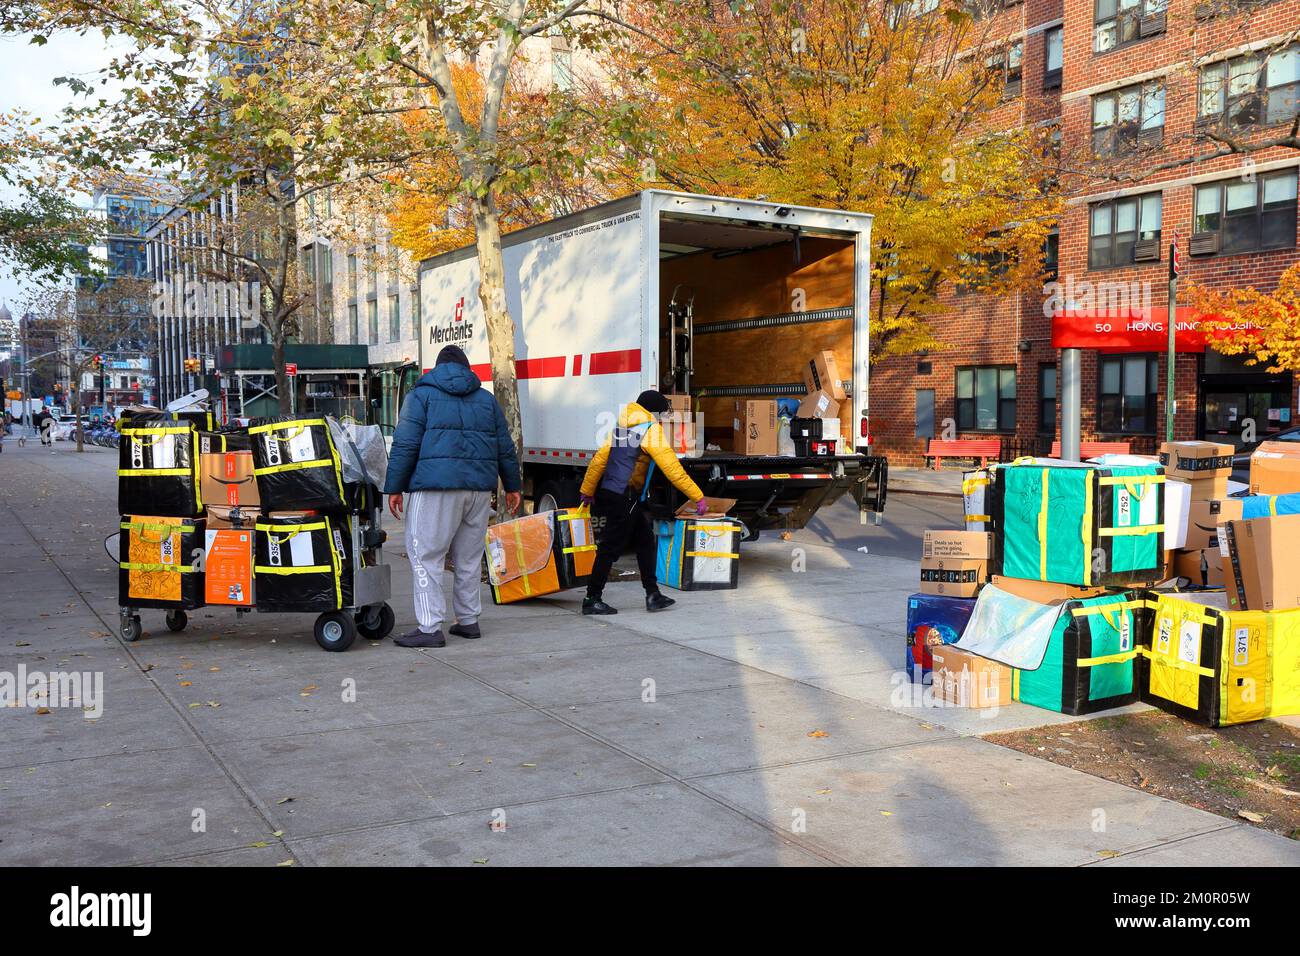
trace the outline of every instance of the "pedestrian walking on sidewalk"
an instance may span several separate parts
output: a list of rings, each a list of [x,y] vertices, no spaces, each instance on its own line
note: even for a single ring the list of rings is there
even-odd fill
[[[480,638],[480,568],[491,509],[490,500],[499,480],[506,493],[506,510],[513,514],[520,506],[521,475],[516,452],[503,412],[492,394],[485,390],[460,347],[449,345],[440,351],[434,369],[424,375],[403,404],[392,445],[385,489],[394,518],[402,518],[404,493],[407,498],[405,540],[415,582],[414,603],[418,627],[394,640],[402,647],[445,647],[443,627],[447,620],[442,581],[445,560],[449,552],[454,568],[451,634],[470,639]]]
[[[581,612],[585,615],[609,615],[618,611],[603,601],[603,592],[613,564],[630,542],[634,545],[648,612],[662,611],[676,602],[659,591],[655,572],[656,542],[646,499],[653,470],[657,467],[675,487],[695,503],[698,515],[708,510],[702,492],[682,468],[659,423],[659,416],[670,410],[669,400],[658,391],[647,390],[621,411],[617,427],[589,464],[581,488],[582,503],[590,505],[597,546],[597,552]]]

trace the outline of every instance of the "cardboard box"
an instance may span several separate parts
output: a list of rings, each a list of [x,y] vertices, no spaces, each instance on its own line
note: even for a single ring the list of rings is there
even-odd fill
[[[1007,665],[965,652],[952,645],[940,645],[930,648],[933,665],[932,680],[935,697],[952,706],[979,708],[1009,705],[1012,701],[1013,671]]]
[[[922,558],[958,558],[987,559],[992,556],[992,534],[987,532],[938,530],[926,530],[923,535]]]
[[[827,390],[812,391],[800,402],[797,417],[808,418],[838,419],[840,404]]]
[[[1174,562],[1174,576],[1188,579],[1193,586],[1222,587],[1226,584],[1223,569],[1223,562],[1219,549],[1215,547],[1196,550],[1183,550],[1175,553]]]
[[[804,368],[803,379],[809,394],[819,391],[826,391],[836,402],[842,402],[848,397],[843,388],[834,353],[829,350],[822,350],[809,359]]]
[[[1188,497],[1192,502],[1227,498],[1228,494],[1228,477],[1222,473],[1210,476],[1195,479],[1171,478],[1166,482],[1166,487],[1180,484],[1185,486]]]
[[[680,457],[696,458],[702,455],[704,450],[702,416],[698,420],[689,411],[674,410],[660,419],[665,437],[672,451]]]
[[[1233,445],[1200,440],[1190,441],[1161,442],[1159,458],[1167,476],[1186,479],[1190,481],[1218,476],[1227,477],[1233,470],[1232,460],[1235,450]]]
[[[1097,596],[1107,593],[1108,588],[1100,586],[1085,587],[994,575],[990,583],[1000,589],[1021,598],[1043,604],[1054,604],[1069,600],[1080,600]]]
[[[703,499],[708,507],[705,516],[722,517],[736,504],[737,499],[723,498],[716,498],[707,496]],[[696,504],[687,500],[675,511],[678,517],[697,517]]]
[[[251,451],[231,451],[223,453],[201,454],[201,495],[205,504],[252,506],[255,510],[260,501],[253,471],[254,465]]]
[[[1249,483],[1251,494],[1280,495],[1300,492],[1300,443],[1295,442],[1265,441],[1252,453],[1250,460]]]
[[[921,562],[921,574],[920,593],[958,597],[973,597],[988,579],[988,559],[934,558],[923,558]]]
[[[1295,551],[1300,538],[1300,513],[1228,522],[1225,526],[1231,571],[1236,594],[1229,593],[1229,604],[1232,609],[1270,611],[1300,608],[1300,561],[1295,561]]]
[[[219,528],[223,529],[238,528],[252,529],[256,520],[261,516],[257,506],[249,507],[226,505],[209,505],[207,509],[207,527],[212,528]]]
[[[1206,500],[1193,500],[1190,505],[1187,523],[1187,533],[1182,550],[1193,551],[1219,547],[1218,537],[1223,524],[1230,520],[1241,520],[1243,505],[1242,499],[1228,498],[1217,498]]]
[[[671,393],[664,396],[669,400],[670,411],[682,414],[687,418],[691,417],[693,409],[692,406],[693,402],[692,398],[689,394],[681,393]]]
[[[244,529],[216,528],[209,526],[205,536],[205,601],[209,605],[253,606],[253,544],[254,532],[251,527]]]
[[[776,412],[776,402],[771,400],[736,401],[733,422],[733,451],[739,454],[754,456],[775,456],[778,452],[778,422]]]

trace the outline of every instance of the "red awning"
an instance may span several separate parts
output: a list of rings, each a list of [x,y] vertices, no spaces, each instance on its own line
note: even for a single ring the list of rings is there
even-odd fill
[[[1076,310],[1057,313],[1052,319],[1052,344],[1054,348],[1073,348],[1112,352],[1142,352],[1165,351],[1168,347],[1166,309],[1133,309],[1123,310]],[[1175,312],[1175,348],[1177,352],[1194,353],[1205,352],[1208,334],[1201,328],[1201,317],[1190,306],[1178,306]],[[1215,331],[1208,336],[1212,339],[1225,337],[1255,327],[1248,325],[1239,329]]]

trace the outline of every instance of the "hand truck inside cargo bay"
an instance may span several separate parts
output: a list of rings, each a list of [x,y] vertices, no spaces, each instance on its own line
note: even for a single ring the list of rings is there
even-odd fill
[[[349,485],[350,508],[345,528],[336,527],[339,518],[326,515],[307,515],[294,518],[249,516],[246,528],[254,533],[251,603],[233,605],[238,614],[254,611],[317,613],[320,603],[298,604],[283,595],[272,601],[269,594],[257,591],[257,571],[269,572],[273,569],[256,565],[268,548],[278,554],[282,542],[287,550],[296,534],[320,535],[331,558],[331,565],[283,569],[286,576],[303,572],[302,581],[314,572],[323,580],[327,580],[337,596],[331,608],[319,612],[313,629],[316,642],[327,651],[347,651],[358,634],[369,640],[383,639],[393,631],[396,615],[388,602],[391,597],[391,566],[383,561],[382,497],[375,486]],[[232,605],[207,603],[202,586],[179,602],[155,601],[120,605],[120,635],[125,642],[136,642],[143,633],[139,611],[142,607],[165,609],[168,630],[179,633],[188,625],[188,611],[207,606],[219,607]],[[183,549],[193,560],[185,572],[204,573],[206,560],[205,540]],[[127,533],[119,537],[119,567],[128,571]],[[192,519],[188,528],[194,533],[203,519]],[[263,574],[265,582],[279,581],[278,577]],[[228,530],[244,530],[243,523]],[[336,543],[346,545],[341,555]]]

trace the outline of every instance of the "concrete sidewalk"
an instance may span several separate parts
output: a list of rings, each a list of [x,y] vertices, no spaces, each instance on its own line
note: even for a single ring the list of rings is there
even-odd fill
[[[9,445],[0,463],[0,578],[4,583],[0,672],[85,670],[103,673],[106,700],[97,721],[72,708],[0,710],[0,864],[741,864],[1120,865],[1300,863],[1300,844],[985,742],[974,734],[1065,719],[1016,704],[988,720],[971,712],[917,707],[899,688],[905,596],[915,590],[916,562],[798,540],[745,546],[739,591],[681,594],[672,612],[646,616],[635,584],[612,584],[606,595],[624,613],[598,621],[578,616],[579,594],[485,609],[485,639],[422,652],[361,640],[346,654],[326,654],[312,641],[308,615],[250,615],[212,608],[193,612],[186,633],[168,633],[159,611],[143,611],[146,637],[132,646],[117,640],[116,571],[101,542],[116,529],[114,456],[101,450],[81,455]],[[400,562],[395,569],[398,628],[411,626],[409,578]]]

